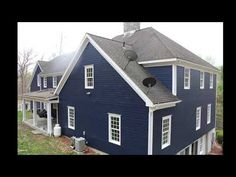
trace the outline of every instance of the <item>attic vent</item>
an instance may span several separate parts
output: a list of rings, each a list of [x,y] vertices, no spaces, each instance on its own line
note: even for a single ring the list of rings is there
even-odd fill
[[[143,81],[143,85],[149,88],[154,86],[156,83],[156,79],[152,77],[147,77],[149,78],[145,78]]]
[[[136,53],[137,52],[135,52],[132,50],[126,50],[124,53],[125,57],[130,61],[135,61],[138,57]]]

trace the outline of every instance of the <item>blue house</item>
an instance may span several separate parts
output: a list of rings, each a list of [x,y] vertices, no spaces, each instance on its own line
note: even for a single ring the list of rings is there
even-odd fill
[[[140,29],[140,23],[124,23],[124,33],[111,39],[106,38],[86,33],[79,48],[73,53],[59,56],[50,61],[38,61],[34,70],[30,86],[30,92],[23,95],[23,121],[33,126],[52,136],[54,124],[59,124],[63,135],[80,137],[84,137],[88,145],[109,154],[166,155],[190,155],[206,154],[210,151],[215,139],[216,91],[216,75],[218,71],[215,67],[151,27]],[[31,108],[33,112],[33,118],[30,123],[26,118],[24,102],[31,101]],[[42,123],[43,119],[38,117],[37,109],[46,109],[45,127]]]

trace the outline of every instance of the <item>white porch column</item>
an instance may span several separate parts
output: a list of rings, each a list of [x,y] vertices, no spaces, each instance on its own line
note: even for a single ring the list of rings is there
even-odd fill
[[[22,102],[22,111],[23,121],[27,120],[26,119],[26,114],[25,103],[25,99],[23,99]]]
[[[52,126],[51,111],[51,104],[49,101],[47,104],[47,132],[51,137],[52,131]]]
[[[37,101],[33,100],[33,125],[36,126],[36,122],[37,110],[36,102]]]

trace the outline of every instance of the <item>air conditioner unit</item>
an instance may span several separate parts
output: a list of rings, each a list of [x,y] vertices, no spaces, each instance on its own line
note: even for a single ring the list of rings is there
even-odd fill
[[[85,142],[85,138],[81,137],[77,138],[75,138],[75,145],[74,143],[75,147],[75,150],[81,152],[83,152],[84,151],[86,147]]]

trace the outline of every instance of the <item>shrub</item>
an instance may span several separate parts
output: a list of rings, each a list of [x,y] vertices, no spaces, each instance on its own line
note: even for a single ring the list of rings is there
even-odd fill
[[[223,130],[217,130],[216,133],[216,138],[218,143],[222,145],[223,141]]]

